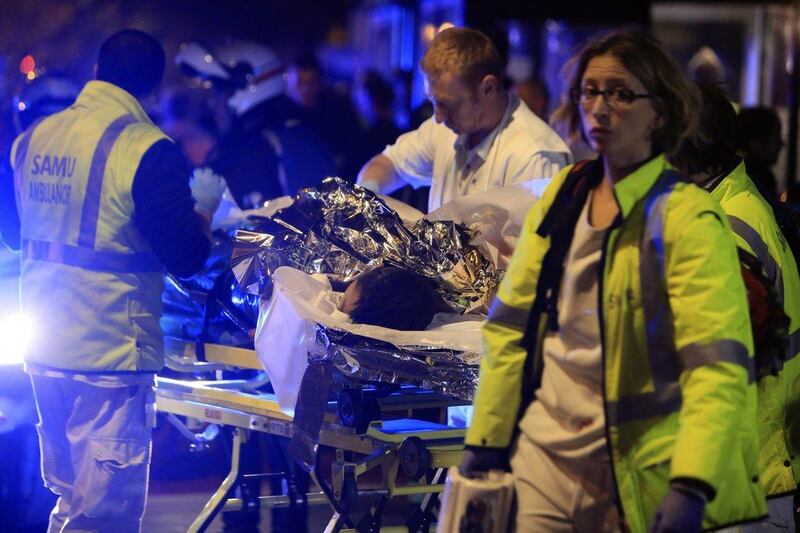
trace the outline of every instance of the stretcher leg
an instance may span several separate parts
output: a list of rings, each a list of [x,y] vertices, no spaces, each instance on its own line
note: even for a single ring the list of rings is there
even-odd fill
[[[357,530],[362,533],[380,533],[381,530],[382,516],[387,500],[387,496],[380,496],[372,506],[369,512],[366,513],[357,524]]]
[[[202,511],[187,529],[187,533],[196,533],[205,531],[222,508],[227,498],[239,479],[239,473],[241,444],[247,439],[247,430],[240,428],[236,428],[233,434],[232,443],[231,464],[231,468],[228,474],[220,486],[214,493],[206,503]]]
[[[319,475],[320,471],[319,458],[318,454],[314,470],[310,474],[311,478],[320,488],[324,494],[328,502],[334,511],[334,514],[325,530],[326,533],[330,531],[339,531],[345,525],[351,528],[354,527],[353,523],[341,509],[334,495],[332,490],[323,477]]]
[[[440,506],[440,500],[437,492],[432,492],[425,495],[419,507],[415,509],[407,521],[406,525],[409,531],[421,533],[428,533],[433,525],[438,521],[438,516],[433,512],[438,510]],[[433,476],[430,485],[438,485],[443,483],[443,479],[446,475],[446,468],[438,468]]]

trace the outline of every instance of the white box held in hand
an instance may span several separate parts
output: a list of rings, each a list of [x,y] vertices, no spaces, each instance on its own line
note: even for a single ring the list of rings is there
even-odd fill
[[[507,531],[514,491],[512,474],[497,470],[491,471],[476,478],[466,478],[459,473],[458,468],[454,466],[449,469],[436,533],[458,533],[462,532],[479,533],[503,533]]]

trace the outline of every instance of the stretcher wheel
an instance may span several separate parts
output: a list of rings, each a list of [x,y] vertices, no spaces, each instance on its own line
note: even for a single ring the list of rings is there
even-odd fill
[[[337,402],[337,413],[339,421],[344,427],[351,427],[355,429],[356,433],[365,433],[371,420],[379,420],[381,414],[379,402],[373,398],[364,398],[361,390],[351,389],[345,389],[339,394]]]
[[[403,441],[398,452],[400,462],[400,466],[404,474],[410,479],[417,481],[421,479],[432,466],[432,461],[430,453],[421,439],[417,437],[409,437]]]

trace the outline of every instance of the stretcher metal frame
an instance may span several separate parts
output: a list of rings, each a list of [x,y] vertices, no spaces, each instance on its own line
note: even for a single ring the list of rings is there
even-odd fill
[[[220,511],[237,511],[253,505],[264,508],[304,505],[329,504],[334,511],[325,531],[429,531],[434,524],[447,468],[460,462],[463,452],[464,430],[445,426],[447,406],[464,404],[435,393],[394,394],[380,400],[381,413],[396,415],[385,420],[370,420],[362,433],[341,423],[336,402],[329,402],[320,432],[319,444],[335,449],[335,458],[331,465],[330,486],[322,473],[318,462],[311,476],[322,492],[264,496],[256,495],[253,501],[230,497],[246,477],[240,470],[240,448],[253,431],[289,438],[293,436],[292,418],[281,411],[273,394],[245,392],[247,383],[241,380],[217,381],[193,381],[158,377],[156,390],[157,408],[179,426],[178,415],[232,429],[231,464],[230,471],[189,528],[189,532],[205,531]],[[204,371],[228,368],[262,369],[254,350],[167,338],[165,347],[170,367],[186,371]],[[422,502],[402,527],[382,527],[382,513],[388,498],[421,494]],[[359,487],[358,476],[380,468],[380,485],[378,489]],[[374,497],[375,501],[370,510],[356,523],[351,516],[360,497]],[[404,418],[419,409],[438,410],[439,423]],[[183,427],[183,434],[194,435]]]

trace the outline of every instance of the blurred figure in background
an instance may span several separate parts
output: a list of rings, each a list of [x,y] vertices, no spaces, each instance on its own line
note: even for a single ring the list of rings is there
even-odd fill
[[[390,143],[394,141],[401,132],[394,119],[393,106],[395,98],[395,94],[391,84],[375,71],[369,70],[357,81],[353,93],[353,99],[360,117],[363,131],[360,149],[363,157],[359,160],[359,167],[370,157]]]
[[[161,127],[164,132],[171,137],[182,150],[193,167],[198,167],[203,165],[217,141],[218,131],[214,117],[210,109],[200,100],[197,92],[189,90],[178,89],[169,92],[162,98],[161,115]]]
[[[289,96],[299,108],[299,115],[307,126],[317,133],[334,153],[337,175],[351,182],[355,180],[358,169],[357,161],[358,157],[357,142],[358,128],[356,115],[348,99],[330,90],[326,85],[320,64],[312,54],[298,56],[289,66],[287,80]]]
[[[548,121],[549,97],[549,92],[546,85],[542,80],[532,77],[525,81],[515,84],[512,88],[514,92],[528,107],[533,113],[546,122]]]
[[[369,70],[357,82],[354,88],[353,99],[360,116],[362,124],[362,129],[358,146],[359,155],[356,161],[356,168],[361,168],[375,153],[379,153],[388,145],[394,142],[402,132],[396,123],[393,110],[395,98],[395,92],[391,84],[375,71]],[[409,185],[392,192],[390,196],[424,212],[427,206],[429,188],[415,189]]]
[[[235,117],[231,127],[221,138],[204,163],[227,181],[227,185],[239,207],[246,209],[260,207],[264,201],[286,195],[293,195],[301,188],[316,185],[326,176],[334,175],[336,171],[333,156],[326,143],[305,123],[298,108],[287,95],[283,64],[272,49],[255,42],[233,42],[212,52],[196,44],[185,45],[176,57],[176,61],[187,73],[200,76],[223,89],[228,86],[230,97],[226,100]]]
[[[772,168],[777,162],[784,144],[780,118],[774,109],[763,107],[741,109],[738,118],[739,130],[741,134],[741,149],[748,175],[761,186],[760,188],[773,197],[778,199],[778,191],[777,180]]]

